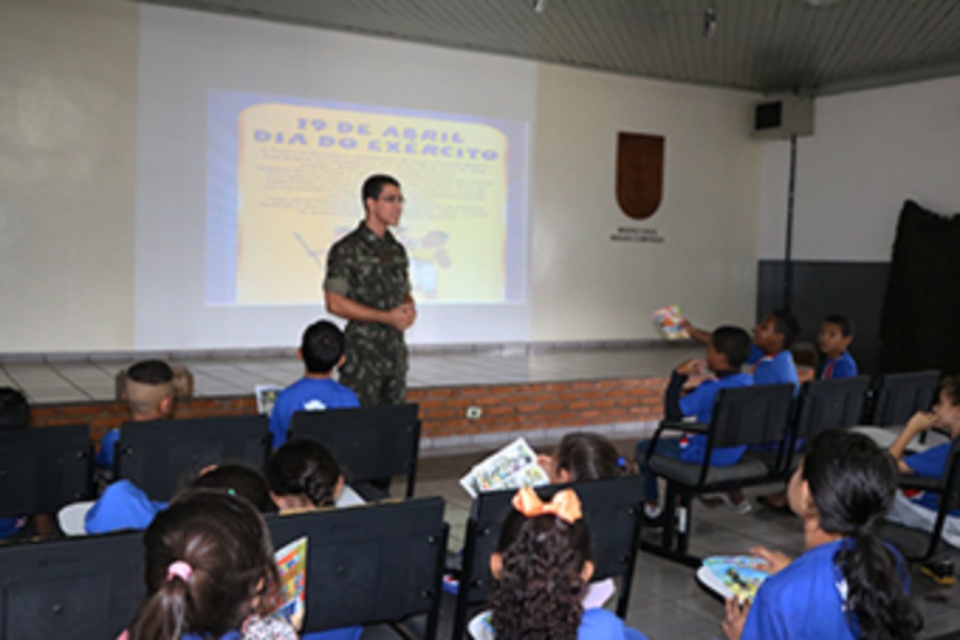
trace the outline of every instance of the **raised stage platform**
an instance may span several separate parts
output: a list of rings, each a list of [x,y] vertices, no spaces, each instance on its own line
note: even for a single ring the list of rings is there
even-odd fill
[[[424,448],[478,448],[497,445],[514,432],[524,432],[532,441],[557,439],[564,428],[583,427],[624,434],[647,430],[661,415],[662,392],[668,371],[683,359],[703,354],[703,347],[692,343],[619,342],[586,344],[477,346],[449,348],[413,348],[408,379],[410,401],[421,404]],[[88,422],[97,436],[126,419],[126,408],[115,399],[115,374],[137,360],[154,356],[188,368],[194,376],[194,398],[178,402],[175,416],[246,414],[256,412],[252,389],[261,384],[285,385],[297,379],[303,371],[292,350],[257,350],[222,352],[152,352],[100,354],[35,354],[0,356],[0,384],[22,388],[34,406],[34,426]],[[480,418],[467,418],[467,407],[480,407]]]

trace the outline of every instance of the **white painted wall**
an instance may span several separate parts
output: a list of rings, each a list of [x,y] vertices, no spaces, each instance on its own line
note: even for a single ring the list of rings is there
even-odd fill
[[[751,325],[755,307],[756,221],[761,145],[747,137],[751,102],[757,98],[745,93],[702,88],[544,65],[539,72],[533,223],[533,335],[535,340],[556,340],[655,337],[649,314],[659,306],[674,303],[704,327],[725,321]],[[665,135],[664,197],[656,215],[637,223],[621,213],[614,194],[618,131]],[[662,244],[611,243],[610,235],[619,226],[655,229],[665,239]]]
[[[133,334],[133,242],[135,171],[134,138],[136,107],[137,10],[135,4],[110,0],[5,0],[0,3],[0,352],[120,349],[130,347]]]
[[[820,98],[815,101],[815,135],[798,139],[794,240],[794,258],[800,260],[889,261],[899,213],[905,200],[913,199],[920,205],[943,214],[960,212],[960,76]],[[789,159],[788,142],[764,142],[758,255],[762,259],[781,259],[783,255]]]
[[[753,316],[758,203],[763,146],[748,139],[746,130],[751,96],[742,93],[690,87],[537,64],[536,119],[532,128],[531,237],[532,339],[564,341],[653,337],[649,314],[657,306],[675,302],[704,326],[723,321],[749,323]],[[134,298],[151,293],[134,290],[135,123],[137,116],[138,5],[118,0],[4,0],[0,10],[0,170],[0,352],[120,350],[135,348]],[[617,131],[663,134],[667,139],[665,190],[660,212],[641,224],[622,216],[614,198]],[[315,31],[326,56],[339,57],[348,70],[361,37]],[[486,65],[489,56],[437,49],[428,52],[437,66],[446,69],[454,60],[464,73]],[[608,238],[620,226],[652,228],[666,240],[658,245],[616,244]],[[236,27],[237,19],[203,15],[225,31]],[[170,347],[211,347],[184,334],[181,342]],[[422,51],[422,45],[390,43],[393,48]],[[260,346],[284,343],[273,335]],[[357,39],[341,49],[330,43]],[[178,314],[174,303],[166,305],[172,317]]]

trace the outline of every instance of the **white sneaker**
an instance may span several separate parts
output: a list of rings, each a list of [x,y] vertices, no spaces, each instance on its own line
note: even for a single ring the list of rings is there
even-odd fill
[[[727,508],[741,515],[749,514],[752,510],[752,503],[745,497],[741,502],[734,502],[726,492],[711,494],[705,494],[701,496],[701,500],[709,505],[711,502],[715,504],[718,503],[722,504]]]

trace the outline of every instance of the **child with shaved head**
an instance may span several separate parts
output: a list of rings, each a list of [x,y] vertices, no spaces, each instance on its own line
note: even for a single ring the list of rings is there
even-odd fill
[[[127,401],[133,421],[148,421],[168,418],[172,413],[174,402],[173,370],[166,362],[159,360],[146,360],[134,364],[127,370],[123,394],[123,398]],[[114,464],[114,450],[120,434],[118,429],[113,429],[103,437],[100,449],[96,457],[96,466],[106,469],[112,469]]]

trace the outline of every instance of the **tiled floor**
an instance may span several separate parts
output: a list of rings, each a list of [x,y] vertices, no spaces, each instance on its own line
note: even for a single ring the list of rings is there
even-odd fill
[[[722,604],[700,588],[694,578],[694,569],[641,552],[635,575],[627,620],[630,625],[641,630],[652,640],[707,640],[723,636],[720,626],[723,613]],[[743,553],[751,546],[763,545],[795,556],[802,551],[803,538],[799,519],[761,507],[753,500],[754,510],[746,515],[738,515],[721,506],[711,509],[699,503],[694,506],[691,554],[698,556]],[[421,496],[440,495],[446,499],[446,520],[451,526],[450,549],[457,550],[462,546],[463,529],[470,507],[470,498],[457,484],[458,477],[488,452],[477,453],[421,459],[416,493]],[[914,570],[913,575],[914,598],[925,620],[925,626],[919,638],[960,637],[960,592],[957,587],[940,587]],[[752,488],[746,492],[751,498],[781,488],[776,486]],[[626,456],[632,451],[632,440],[615,443]]]
[[[682,344],[666,344],[662,346],[626,345],[614,348],[557,349],[492,348],[474,351],[412,353],[407,383],[411,387],[448,386],[663,375],[684,358],[703,354],[703,348]],[[33,404],[112,400],[115,395],[114,376],[139,358],[135,355],[92,356],[61,358],[0,358],[0,386],[13,386],[22,389]],[[195,393],[199,396],[250,395],[257,385],[287,385],[302,375],[302,366],[292,354],[250,352],[252,354],[214,355],[181,353],[157,354],[173,364],[185,365],[194,375]]]

